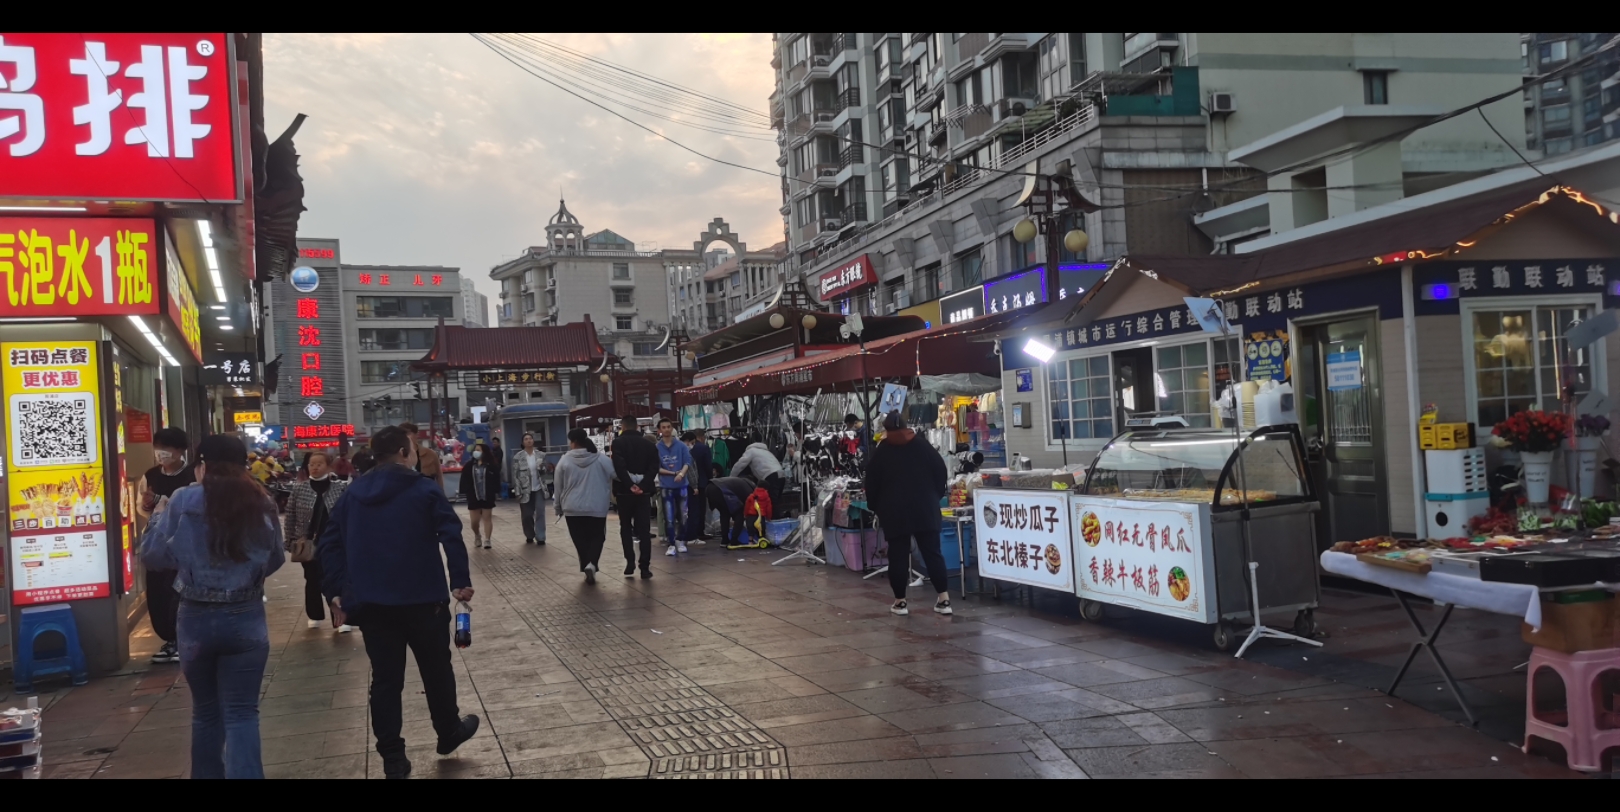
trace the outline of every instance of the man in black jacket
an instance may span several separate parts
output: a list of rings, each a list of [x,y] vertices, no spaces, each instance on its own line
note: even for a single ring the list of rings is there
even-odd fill
[[[651,579],[651,494],[655,492],[660,464],[653,442],[638,429],[637,417],[625,414],[620,421],[621,434],[612,442],[611,451],[616,477],[614,489],[619,511],[621,540],[627,563],[624,574],[627,578],[635,574],[638,561],[635,545],[635,537],[641,540],[639,563],[642,579]]]
[[[907,427],[900,411],[891,411],[884,418],[885,437],[875,448],[866,474],[865,487],[869,503],[879,519],[889,550],[889,579],[895,599],[890,611],[897,615],[908,615],[906,598],[913,538],[924,561],[931,583],[938,592],[933,611],[946,615],[952,614],[948,590],[948,577],[940,546],[941,513],[940,501],[947,493],[947,474],[943,459],[933,446]]]

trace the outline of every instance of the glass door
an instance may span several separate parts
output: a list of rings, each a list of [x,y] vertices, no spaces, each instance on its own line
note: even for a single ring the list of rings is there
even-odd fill
[[[1324,545],[1343,540],[1352,541],[1388,533],[1387,485],[1381,451],[1381,380],[1378,362],[1377,319],[1369,315],[1301,327],[1300,363],[1310,366],[1298,378],[1298,394],[1303,398],[1302,429],[1313,457],[1319,459],[1328,537],[1318,541]]]

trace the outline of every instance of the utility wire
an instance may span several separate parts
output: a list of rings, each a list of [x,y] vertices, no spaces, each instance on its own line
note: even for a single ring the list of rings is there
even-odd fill
[[[762,170],[711,156],[683,144],[604,105],[551,80],[515,59],[479,34],[473,33],[473,37],[516,66],[533,76],[581,100],[615,116],[632,125],[699,157],[724,165],[769,176],[774,179],[781,178],[778,172]]]
[[[753,121],[740,118],[729,112],[712,110],[692,103],[673,94],[640,84],[633,80],[545,50],[536,48],[524,42],[514,42],[511,37],[496,34],[495,38],[507,47],[524,53],[526,61],[535,60],[542,62],[552,69],[591,85],[599,91],[619,101],[620,90],[633,98],[637,103],[654,105],[670,111],[702,119],[718,125],[751,129],[758,135],[770,131],[769,120]]]
[[[654,76],[621,66],[552,42],[541,40],[537,37],[528,37],[548,47],[644,80],[653,84],[715,103],[724,107],[758,116],[762,115],[753,109],[702,93],[693,89],[671,83]],[[768,122],[770,116],[763,116]]]

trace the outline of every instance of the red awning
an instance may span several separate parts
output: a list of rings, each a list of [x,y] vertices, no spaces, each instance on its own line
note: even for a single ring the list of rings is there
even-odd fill
[[[731,400],[747,395],[814,393],[818,391],[850,391],[859,387],[862,381],[962,373],[1001,374],[1000,359],[985,334],[1024,314],[1013,312],[993,314],[960,323],[907,333],[866,343],[864,354],[858,345],[765,367],[740,376],[704,386],[678,390],[675,394],[677,406],[720,400]]]
[[[597,339],[595,327],[589,320],[557,326],[486,328],[471,328],[439,324],[435,332],[435,345],[426,356],[412,365],[417,368],[437,371],[456,370],[538,369],[600,364],[607,354]]]

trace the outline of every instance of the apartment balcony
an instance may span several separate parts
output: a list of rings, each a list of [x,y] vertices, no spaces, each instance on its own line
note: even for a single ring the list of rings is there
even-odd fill
[[[846,147],[839,154],[839,161],[838,165],[840,170],[864,162],[864,149],[862,145],[857,144]]]
[[[1126,73],[1144,74],[1156,72],[1175,64],[1175,52],[1179,46],[1178,33],[1136,33],[1125,42],[1121,70]]]
[[[813,166],[813,177],[811,181],[814,185],[821,188],[830,189],[834,187],[841,167],[838,163],[818,163]]]
[[[972,60],[988,46],[992,35],[988,33],[964,33],[957,42],[958,56],[959,62],[967,62]]]
[[[834,108],[818,109],[813,112],[806,134],[808,135],[831,134],[835,131],[835,120],[842,110]]]
[[[850,87],[838,94],[835,100],[835,107],[842,109],[858,108],[861,104],[861,94],[858,86]]]
[[[804,77],[809,81],[827,80],[832,77],[831,62],[831,54],[814,54],[809,59],[807,72]]]
[[[841,226],[845,228],[857,224],[864,224],[868,220],[866,203],[860,202],[845,207],[842,212],[842,221]]]
[[[987,64],[1004,56],[1029,50],[1037,44],[1030,39],[1029,34],[1021,33],[1003,33],[995,35],[982,52],[983,61]]]

